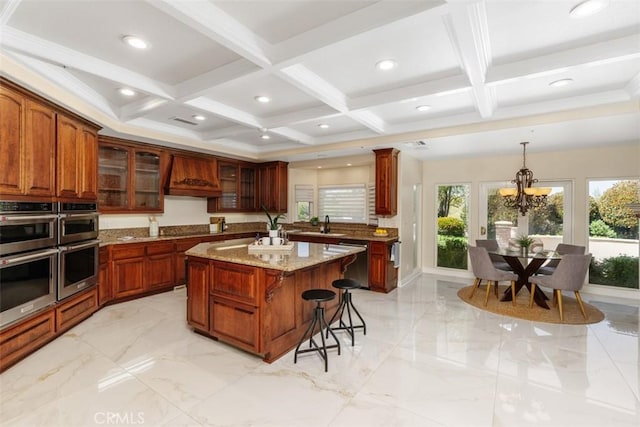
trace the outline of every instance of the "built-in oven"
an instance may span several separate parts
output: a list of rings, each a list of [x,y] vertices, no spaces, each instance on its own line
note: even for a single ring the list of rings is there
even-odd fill
[[[58,252],[55,248],[50,248],[5,256],[0,256],[0,329],[40,309],[52,304],[56,301],[57,262]]]
[[[97,207],[97,203],[68,203],[60,202],[58,207],[59,219],[58,244],[65,244],[98,238],[99,229]]]
[[[44,202],[0,201],[0,256],[55,246],[57,237],[57,222],[56,207],[54,203]]]
[[[83,242],[59,246],[59,261],[57,295],[59,301],[74,294],[97,284],[99,259],[98,257],[99,249],[99,240],[91,240]]]

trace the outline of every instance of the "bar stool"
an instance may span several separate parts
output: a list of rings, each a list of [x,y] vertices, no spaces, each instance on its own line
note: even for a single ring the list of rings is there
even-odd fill
[[[330,290],[324,289],[311,289],[303,292],[301,296],[304,300],[317,302],[314,312],[313,320],[296,347],[294,355],[294,363],[297,363],[297,358],[298,354],[317,351],[324,360],[325,368],[326,373],[328,370],[328,364],[327,349],[338,348],[338,355],[340,355],[340,344],[336,336],[329,327],[325,319],[324,314],[325,310],[321,303],[332,300],[336,297],[336,293]],[[313,338],[315,326],[318,325],[322,342],[322,346],[318,345]],[[330,332],[336,344],[327,346],[325,340],[324,329],[327,329],[327,339]],[[305,340],[309,334],[309,349],[300,350],[300,347]]]
[[[339,323],[338,327],[329,328],[333,331],[340,330],[346,330],[351,337],[352,345],[353,347],[355,342],[354,333],[354,329],[362,328],[366,336],[366,324],[356,308],[353,304],[352,299],[352,294],[348,291],[362,287],[357,281],[350,279],[339,279],[332,282],[334,288],[343,290],[341,301],[336,311],[329,322],[330,326],[336,318],[339,318]],[[361,323],[360,325],[353,325],[351,311],[352,308]],[[345,309],[345,307],[348,315],[348,325],[342,320]]]

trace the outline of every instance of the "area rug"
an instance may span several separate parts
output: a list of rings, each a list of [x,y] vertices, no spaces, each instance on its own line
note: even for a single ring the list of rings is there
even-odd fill
[[[513,306],[511,301],[506,302],[502,302],[497,299],[492,288],[490,294],[488,303],[486,307],[484,305],[486,287],[483,282],[474,295],[473,299],[470,298],[472,290],[472,286],[465,287],[459,290],[457,294],[463,301],[477,308],[497,314],[541,322],[551,323],[574,324],[588,324],[600,322],[605,318],[604,314],[596,307],[583,301],[587,317],[586,321],[583,317],[578,304],[575,298],[569,296],[568,293],[563,293],[563,306],[564,320],[560,321],[559,311],[557,307],[553,307],[550,291],[545,292],[550,298],[548,302],[549,310],[540,307],[534,303],[533,307],[529,309],[529,292],[524,288],[516,295],[516,306]],[[499,295],[501,298],[507,286],[499,286]]]

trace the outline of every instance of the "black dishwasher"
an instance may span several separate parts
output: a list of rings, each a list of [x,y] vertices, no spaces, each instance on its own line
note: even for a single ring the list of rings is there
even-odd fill
[[[360,283],[362,288],[369,289],[368,274],[369,276],[368,259],[368,241],[362,240],[343,240],[338,244],[346,246],[355,246],[364,247],[365,251],[356,254],[357,258],[354,262],[348,265],[344,277],[354,280]]]

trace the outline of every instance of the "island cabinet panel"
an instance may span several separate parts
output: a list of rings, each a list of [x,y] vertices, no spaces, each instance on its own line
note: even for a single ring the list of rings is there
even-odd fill
[[[0,332],[0,373],[45,344],[56,336],[55,325],[55,313],[53,308],[49,307],[43,311],[19,323]]]
[[[188,264],[188,270],[189,282],[187,286],[187,321],[189,325],[202,332],[209,333],[209,293],[210,271],[209,266],[210,262],[196,259],[191,259]]]
[[[254,352],[260,352],[259,331],[259,309],[253,306],[239,303],[235,301],[215,296],[211,296],[210,301],[210,329],[213,336],[235,345],[246,350]]]
[[[221,297],[251,305],[257,305],[257,269],[253,267],[229,263],[218,262],[213,261],[213,274],[215,279],[212,283],[211,290],[212,295]]]

